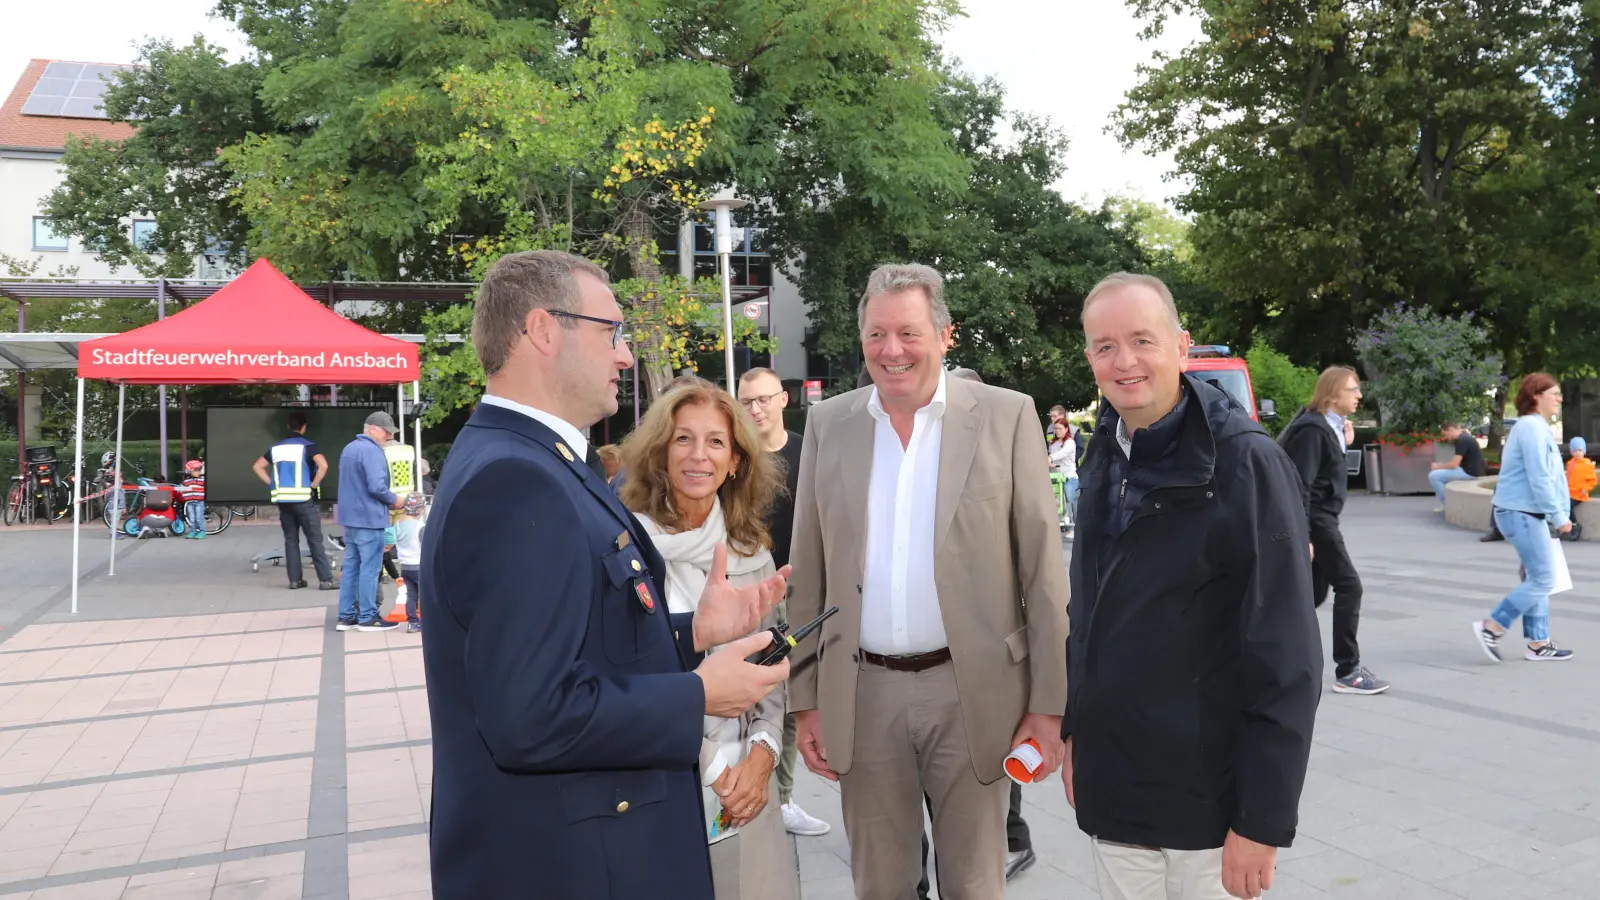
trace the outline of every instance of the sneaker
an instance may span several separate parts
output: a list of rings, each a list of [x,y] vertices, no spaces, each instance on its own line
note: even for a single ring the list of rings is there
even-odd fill
[[[1333,690],[1337,693],[1368,695],[1382,693],[1390,688],[1390,684],[1374,676],[1369,670],[1359,666],[1345,677],[1336,679],[1333,685]]]
[[[325,581],[319,583],[319,591],[334,591],[339,589],[338,583],[334,581]]]
[[[308,586],[306,580],[290,581],[288,588],[292,590],[302,589]]]
[[[1472,626],[1473,632],[1485,654],[1494,662],[1502,661],[1502,656],[1498,646],[1500,635],[1485,626],[1482,621],[1475,621]]]
[[[1573,651],[1559,647],[1552,641],[1536,648],[1530,645],[1525,654],[1525,659],[1532,661],[1565,661],[1572,657]]]
[[[407,632],[413,634],[421,633],[422,629],[420,622],[409,622],[407,626]]]
[[[1442,514],[1446,511],[1444,506],[1439,506],[1432,510],[1433,514]]]
[[[395,622],[389,622],[381,618],[374,618],[374,619],[359,623],[355,626],[355,630],[363,632],[378,632],[394,630],[398,627],[399,623]]]
[[[782,804],[781,813],[785,829],[789,833],[801,836],[819,836],[827,834],[831,829],[830,824],[808,814],[794,802]]]
[[[336,631],[347,631],[357,628],[357,622],[353,619],[339,619],[336,625]]]
[[[1497,531],[1492,531],[1480,537],[1480,542],[1491,542],[1504,541],[1505,539],[1503,535]]]

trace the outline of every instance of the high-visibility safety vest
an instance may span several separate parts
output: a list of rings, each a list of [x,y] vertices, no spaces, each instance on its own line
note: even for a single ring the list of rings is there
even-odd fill
[[[312,500],[312,472],[306,452],[311,443],[303,438],[291,437],[272,446],[270,450],[270,471],[272,478],[270,500],[274,503],[298,503]]]
[[[389,490],[399,497],[403,497],[415,491],[414,456],[411,448],[402,444],[387,444],[383,449],[389,472]]]

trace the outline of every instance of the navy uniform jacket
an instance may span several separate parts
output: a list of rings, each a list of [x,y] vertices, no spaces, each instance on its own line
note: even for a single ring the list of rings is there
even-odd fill
[[[455,442],[425,532],[422,563],[425,666],[433,736],[433,816],[430,841],[433,896],[439,900],[549,899],[554,900],[712,900],[711,876],[698,773],[704,702],[688,616],[668,616],[661,590],[664,566],[644,531],[582,457],[542,423],[510,410],[482,403]]]

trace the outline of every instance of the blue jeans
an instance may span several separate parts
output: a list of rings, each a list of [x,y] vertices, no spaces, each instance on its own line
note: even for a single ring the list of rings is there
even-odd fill
[[[1503,599],[1491,614],[1491,619],[1506,629],[1520,616],[1522,620],[1524,637],[1531,641],[1548,641],[1549,593],[1555,587],[1551,538],[1546,520],[1525,513],[1495,508],[1493,513],[1495,525],[1516,550],[1520,561],[1526,572],[1526,578]]]
[[[376,599],[384,545],[384,529],[345,526],[344,531],[344,576],[340,583],[339,619],[346,622],[370,622],[378,617]]]
[[[1454,468],[1432,470],[1429,474],[1429,480],[1441,506],[1445,504],[1445,485],[1451,482],[1471,479],[1475,477],[1466,473],[1459,466]]]
[[[187,526],[191,533],[198,534],[205,534],[205,503],[202,499],[194,501],[186,501],[184,509],[185,517]]]
[[[1076,503],[1079,484],[1079,478],[1075,475],[1068,478],[1066,482],[1066,488],[1067,508],[1072,520],[1075,521],[1076,515]]]

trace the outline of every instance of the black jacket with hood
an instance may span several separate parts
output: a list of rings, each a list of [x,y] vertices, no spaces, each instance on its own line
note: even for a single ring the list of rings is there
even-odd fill
[[[1102,840],[1180,850],[1217,849],[1230,829],[1253,841],[1284,848],[1293,841],[1319,697],[1323,655],[1313,603],[1307,529],[1298,476],[1286,455],[1227,393],[1186,375],[1181,427],[1168,430],[1167,448],[1159,448],[1159,477],[1135,499],[1107,484],[1124,477],[1128,463],[1115,437],[1117,414],[1105,403],[1081,471],[1079,538],[1070,566],[1069,698],[1062,733],[1073,738],[1076,814],[1083,831]],[[1123,531],[1106,527],[1120,496],[1130,509]],[[1152,438],[1150,429],[1133,435],[1133,459],[1151,458],[1141,441]]]
[[[1308,408],[1303,408],[1279,437],[1279,441],[1295,466],[1301,479],[1303,503],[1307,517],[1316,523],[1336,523],[1342,511],[1347,495],[1347,466],[1341,438],[1336,434],[1325,415]]]

